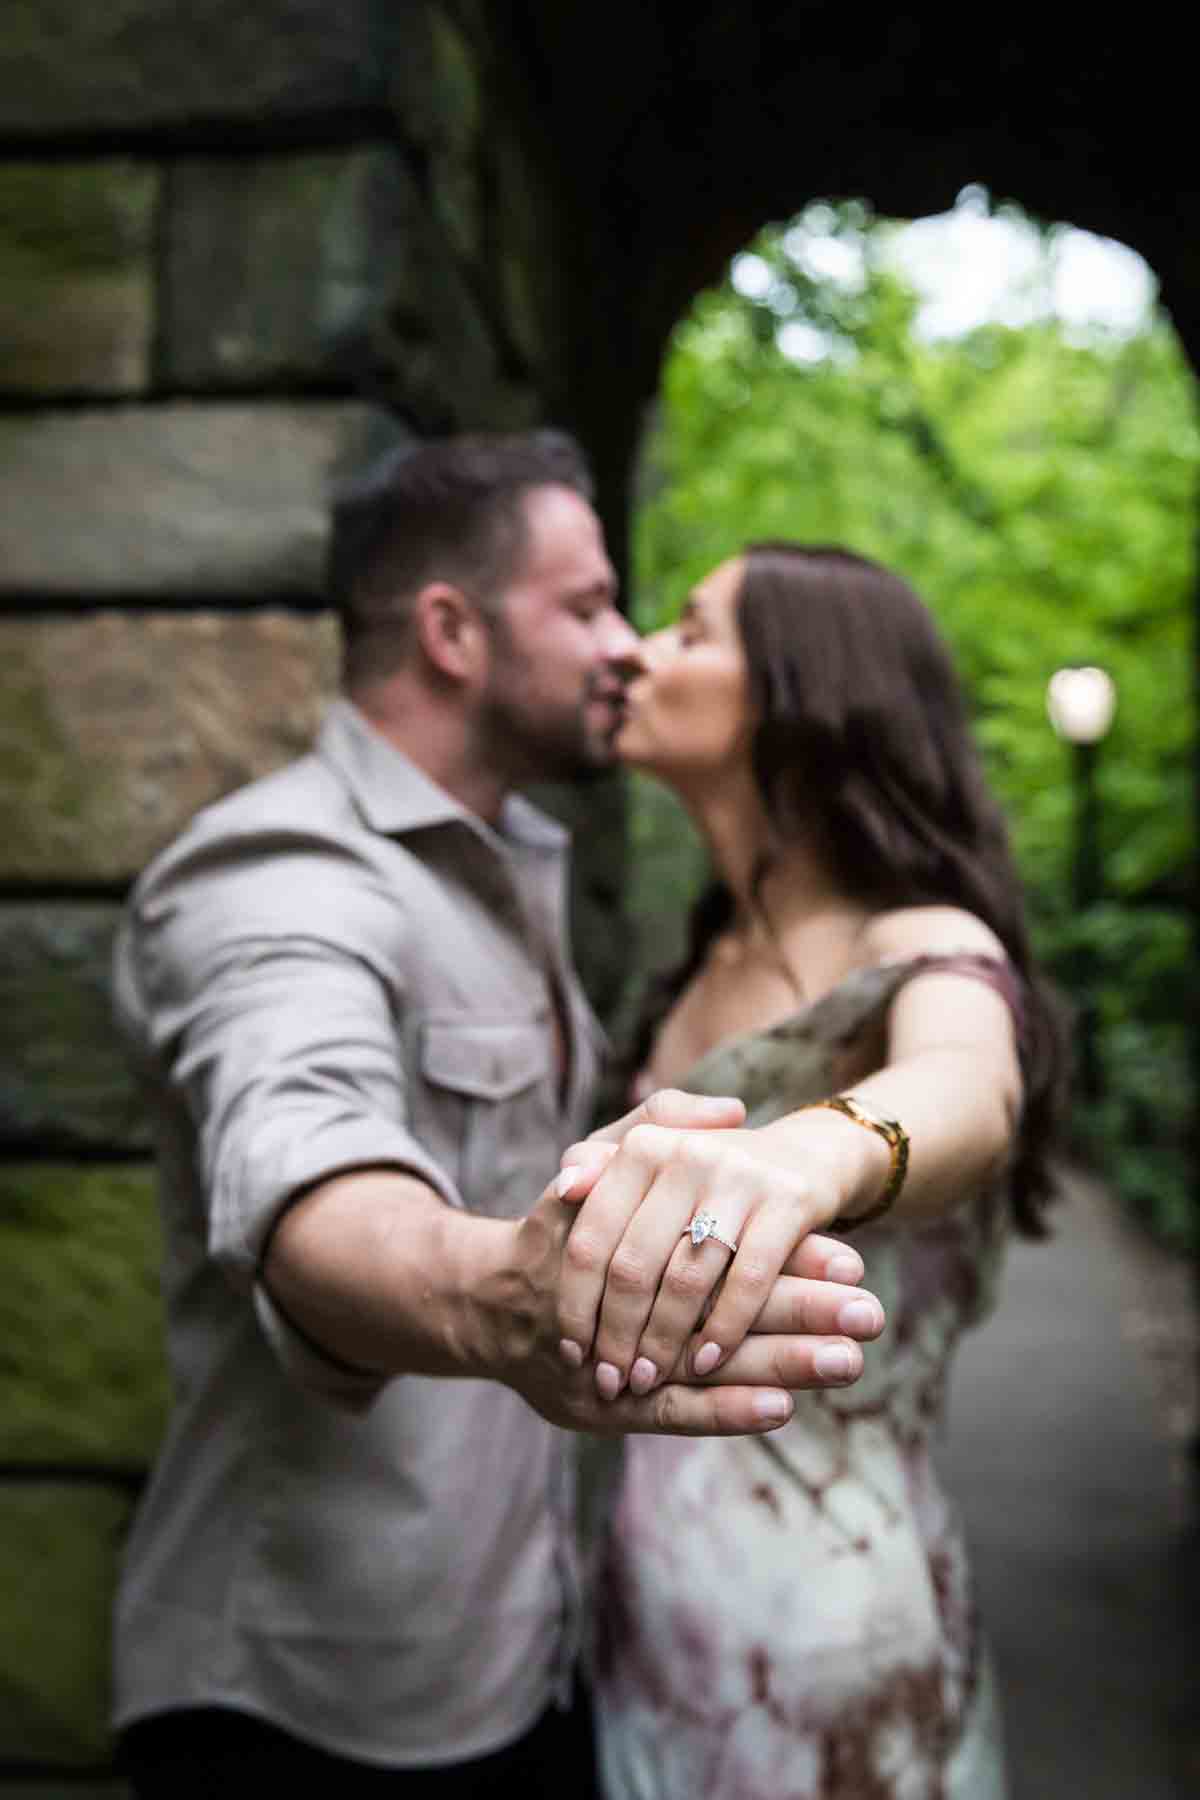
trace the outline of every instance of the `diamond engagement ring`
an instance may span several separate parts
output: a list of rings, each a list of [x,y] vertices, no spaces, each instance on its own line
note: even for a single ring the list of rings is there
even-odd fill
[[[701,1210],[696,1213],[688,1226],[681,1232],[681,1236],[690,1236],[693,1246],[699,1247],[706,1239],[712,1239],[733,1253],[737,1252],[737,1243],[721,1234],[716,1217],[706,1210]]]

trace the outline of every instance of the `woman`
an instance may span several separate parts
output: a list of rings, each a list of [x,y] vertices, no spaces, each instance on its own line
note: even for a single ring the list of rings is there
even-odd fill
[[[1008,1220],[1037,1236],[1062,1051],[1053,1008],[1033,969],[1004,823],[979,769],[953,669],[924,606],[896,575],[845,551],[763,543],[715,569],[691,595],[679,624],[649,640],[617,744],[623,761],[672,785],[706,837],[717,879],[696,908],[686,962],[654,995],[639,1037],[640,1084],[742,1095],[748,1110],[745,1155],[795,1172],[789,1200],[769,1200],[753,1179],[723,1183],[692,1219],[671,1215],[670,1155],[653,1169],[622,1148],[595,1179],[595,1148],[574,1146],[575,1194],[592,1183],[605,1256],[583,1258],[562,1311],[566,1336],[590,1344],[600,1392],[648,1391],[679,1358],[696,1375],[732,1360],[768,1285],[808,1231],[869,1225],[858,1246],[889,1322],[856,1386],[797,1395],[792,1422],[762,1440],[631,1439],[598,1573],[596,1667],[602,1761],[610,1800],[994,1800],[1004,1792],[999,1736],[959,1535],[928,1458],[956,1337],[987,1310]]]

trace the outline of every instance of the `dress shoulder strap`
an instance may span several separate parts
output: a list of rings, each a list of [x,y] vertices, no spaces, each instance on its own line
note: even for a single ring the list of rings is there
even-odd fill
[[[962,974],[979,980],[993,988],[1006,1003],[1011,1013],[1019,1046],[1025,1045],[1027,1030],[1027,1013],[1025,999],[1025,982],[1009,957],[964,951],[922,955],[900,961],[896,966],[905,971],[904,981],[922,973],[939,972]]]
[[[827,993],[777,1024],[717,1046],[681,1078],[680,1086],[692,1092],[721,1094],[736,1093],[746,1102],[750,1123],[764,1124],[826,1091],[832,1053],[850,1045],[878,1018],[905,984],[922,973],[940,971],[970,975],[992,986],[1012,1009],[1020,1044],[1023,1040],[1024,1020],[1021,978],[1008,959],[964,951],[922,955],[855,968]]]
[[[802,1026],[807,1036],[815,1036],[839,1047],[849,1043],[888,1006],[902,987],[919,975],[936,972],[964,974],[984,982],[999,993],[1011,1010],[1019,1038],[1025,1037],[1024,983],[1009,958],[966,950],[951,952],[925,953],[857,967],[811,1006],[769,1030],[789,1035]]]

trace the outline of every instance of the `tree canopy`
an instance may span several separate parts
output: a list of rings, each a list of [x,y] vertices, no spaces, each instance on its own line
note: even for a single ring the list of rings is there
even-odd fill
[[[1056,234],[1021,219],[1042,247],[1022,325],[990,320],[950,337],[923,329],[921,296],[896,257],[897,226],[855,203],[813,205],[792,222],[766,230],[676,329],[643,462],[634,552],[638,620],[649,628],[672,614],[695,578],[749,540],[774,537],[843,544],[898,568],[930,604],[954,651],[972,701],[989,772],[1009,814],[1039,946],[1065,987],[1078,980],[1081,951],[1098,970],[1105,1099],[1077,1124],[1080,1137],[1099,1142],[1126,1195],[1173,1238],[1195,1233],[1186,1162],[1190,1093],[1183,1001],[1193,985],[1188,908],[1194,847],[1191,612],[1200,449],[1193,378],[1167,318],[1153,307],[1121,328],[1063,318],[1048,297]],[[1046,720],[1047,679],[1068,663],[1100,663],[1116,680],[1118,713],[1097,760],[1104,894],[1080,917],[1071,904],[1073,800],[1069,757]],[[646,855],[665,812],[643,796],[640,837]],[[694,880],[695,854],[678,863]]]

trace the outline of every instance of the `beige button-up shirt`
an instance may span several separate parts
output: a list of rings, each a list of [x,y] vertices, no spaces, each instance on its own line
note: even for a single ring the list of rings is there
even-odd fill
[[[422,1176],[449,1204],[504,1218],[525,1212],[553,1174],[562,1145],[585,1129],[599,1034],[568,961],[564,932],[565,833],[522,800],[511,798],[495,831],[449,797],[339,700],[312,755],[206,809],[138,882],[116,952],[117,1011],[142,1066],[156,1122],[165,1240],[163,1280],[175,1401],[168,1434],[129,1543],[116,1614],[116,1722],[170,1708],[216,1703],[248,1709],[334,1751],[400,1767],[482,1755],[519,1735],[561,1689],[577,1641],[568,1442],[497,1383],[406,1376],[381,1385],[325,1361],[273,1308],[256,1275],[269,1230],[292,1194],[318,1178],[362,1164],[391,1164]],[[568,1026],[565,1092],[556,1056],[555,985]]]

